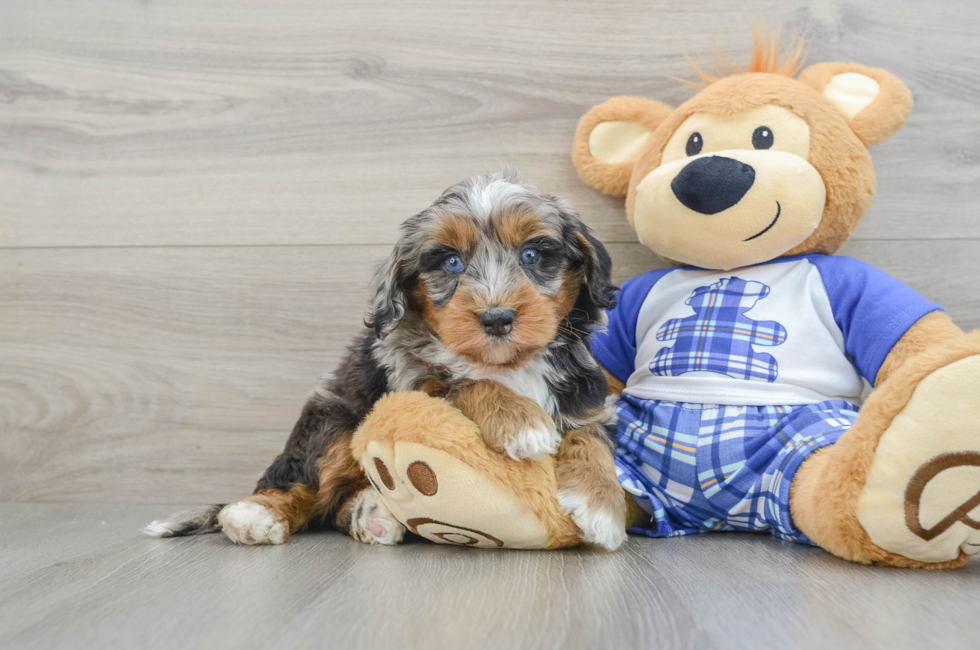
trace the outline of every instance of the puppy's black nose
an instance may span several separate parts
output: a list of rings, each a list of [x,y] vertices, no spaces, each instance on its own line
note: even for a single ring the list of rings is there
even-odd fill
[[[512,331],[515,318],[515,311],[511,309],[490,308],[480,314],[479,319],[481,325],[486,333],[492,336],[503,336],[508,334]]]
[[[737,204],[754,183],[755,173],[752,167],[735,159],[719,156],[707,156],[693,161],[684,167],[671,183],[671,187],[678,200],[690,209],[703,214],[711,215],[725,210]]]

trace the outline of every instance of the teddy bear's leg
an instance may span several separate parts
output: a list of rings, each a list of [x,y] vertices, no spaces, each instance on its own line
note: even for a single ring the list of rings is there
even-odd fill
[[[579,531],[572,519],[564,513],[557,499],[555,458],[516,461],[488,448],[475,424],[445,400],[418,391],[384,396],[354,434],[352,450],[387,509],[411,531],[434,542],[478,547],[555,548],[579,544]]]
[[[852,428],[833,446],[818,452],[805,461],[793,481],[790,497],[791,515],[796,526],[818,544],[836,555],[858,562],[907,567],[948,568],[960,566],[980,550],[980,331],[935,345],[906,362],[871,395]]]

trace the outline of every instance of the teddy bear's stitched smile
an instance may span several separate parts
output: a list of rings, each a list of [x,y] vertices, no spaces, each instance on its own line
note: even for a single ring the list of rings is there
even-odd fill
[[[779,202],[780,201],[776,201],[777,210],[774,218],[770,224],[765,228],[761,231],[754,235],[748,238],[743,240],[743,243],[753,240],[761,236],[767,232],[774,227],[776,223],[779,219],[781,214],[781,206]]]

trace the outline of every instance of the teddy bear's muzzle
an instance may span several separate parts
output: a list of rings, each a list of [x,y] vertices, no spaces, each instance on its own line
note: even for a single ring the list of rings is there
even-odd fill
[[[678,201],[686,207],[701,214],[712,215],[726,210],[737,204],[751,188],[755,180],[755,171],[752,166],[729,157],[719,156],[709,156],[695,159],[684,167],[671,182],[671,188]]]

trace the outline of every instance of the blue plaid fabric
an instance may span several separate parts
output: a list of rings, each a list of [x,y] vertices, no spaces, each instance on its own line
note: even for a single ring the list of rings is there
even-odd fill
[[[686,301],[696,314],[687,317],[668,320],[657,332],[656,337],[659,341],[677,340],[673,346],[661,348],[650,364],[650,371],[657,376],[674,376],[697,371],[717,373],[738,379],[774,382],[778,375],[778,364],[772,355],[756,352],[752,346],[778,346],[786,340],[787,331],[780,323],[773,321],[755,321],[744,314],[770,293],[770,288],[763,283],[733,277],[722,279],[711,285],[697,288]]]
[[[815,450],[834,444],[854,423],[859,407],[841,400],[794,406],[719,406],[645,400],[623,394],[618,403],[618,446],[616,464],[620,483],[652,517],[648,526],[630,531],[656,537],[673,536],[719,530],[757,531],[771,529],[778,537],[799,542],[812,543],[791,521],[789,506],[790,484],[799,466]]]

